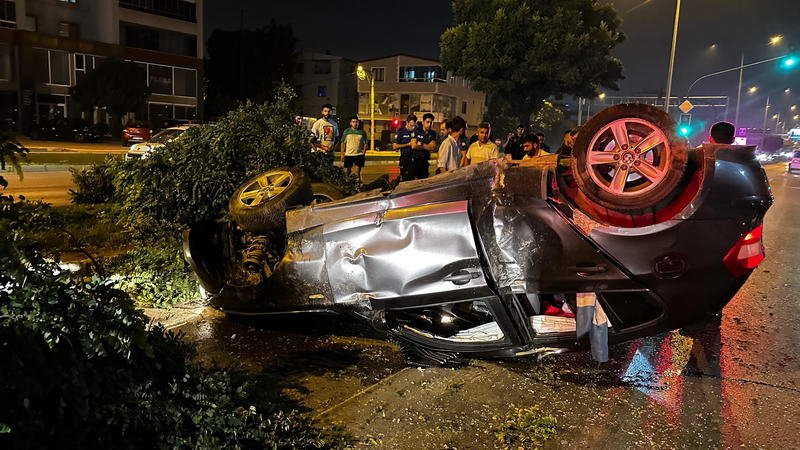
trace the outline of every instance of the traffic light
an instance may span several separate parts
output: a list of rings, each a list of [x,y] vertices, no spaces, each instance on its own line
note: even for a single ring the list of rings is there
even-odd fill
[[[781,69],[787,70],[794,69],[800,65],[800,58],[796,55],[789,55],[781,60],[780,65]]]
[[[692,130],[691,123],[691,114],[681,114],[677,128],[677,132],[680,137],[687,138],[691,135]]]

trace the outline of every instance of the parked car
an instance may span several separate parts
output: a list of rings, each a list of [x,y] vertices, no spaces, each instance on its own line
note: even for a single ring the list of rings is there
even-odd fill
[[[55,140],[66,140],[78,142],[93,142],[97,141],[99,137],[95,126],[85,120],[70,118],[58,118],[60,119],[45,120],[37,124],[33,124],[28,130],[27,135],[32,139],[36,140],[40,139]]]
[[[416,359],[443,364],[465,357],[512,357],[581,348],[587,342],[577,339],[575,319],[559,311],[576,310],[579,293],[595,293],[610,323],[609,343],[624,341],[714,319],[763,259],[762,222],[773,201],[766,174],[754,156],[754,147],[711,145],[690,149],[676,135],[674,122],[663,111],[648,105],[615,105],[596,114],[580,130],[571,157],[552,155],[533,158],[515,166],[496,159],[423,180],[404,182],[392,189],[377,189],[345,198],[331,186],[315,183],[299,168],[272,169],[241,184],[230,200],[231,222],[197,224],[184,233],[185,256],[212,305],[231,315],[270,315],[303,312],[332,312],[352,315],[385,331]],[[556,315],[551,311],[560,298],[564,300]]]
[[[174,140],[181,136],[185,131],[195,125],[183,125],[180,126],[168,128],[157,133],[150,139],[146,142],[139,143],[132,145],[126,154],[126,160],[145,158],[154,151],[165,146],[169,142]]]
[[[800,151],[795,150],[792,155],[792,157],[789,161],[787,165],[787,173],[791,173],[796,170],[800,170]]]
[[[125,126],[122,133],[122,145],[128,147],[134,143],[145,142],[150,140],[153,132],[150,123],[145,121],[129,121]]]

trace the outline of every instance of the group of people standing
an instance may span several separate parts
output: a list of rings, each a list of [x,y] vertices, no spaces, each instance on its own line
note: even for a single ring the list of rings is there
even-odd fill
[[[399,166],[401,179],[405,181],[428,178],[429,174],[429,162],[431,154],[438,151],[436,173],[444,173],[467,165],[476,164],[499,157],[502,145],[506,161],[515,162],[551,153],[550,148],[544,142],[544,133],[527,134],[525,125],[519,125],[515,132],[509,134],[505,142],[491,140],[491,125],[486,122],[480,123],[471,138],[466,138],[467,123],[459,115],[442,123],[438,134],[432,127],[435,118],[433,114],[425,113],[420,122],[414,114],[407,116],[405,126],[397,131],[392,148],[400,152]],[[337,142],[339,134],[338,124],[331,118],[332,106],[328,104],[322,106],[322,116],[312,125],[312,151],[325,152],[332,163],[334,150],[339,142],[341,146],[340,158],[347,175],[353,173],[360,178],[362,169],[365,165],[365,156],[368,140],[366,133],[360,126],[360,120],[356,115],[350,118],[348,128],[341,134],[341,140]],[[568,130],[564,135],[563,144],[555,153],[567,156],[571,155],[577,130]]]

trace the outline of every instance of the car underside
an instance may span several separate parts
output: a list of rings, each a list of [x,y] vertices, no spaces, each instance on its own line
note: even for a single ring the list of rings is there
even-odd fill
[[[263,173],[242,185],[231,199],[232,222],[198,224],[185,233],[185,255],[214,306],[230,314],[278,314],[331,311],[358,317],[387,332],[410,353],[432,363],[449,363],[462,356],[503,357],[557,352],[588,346],[588,339],[576,333],[576,315],[582,294],[592,293],[608,319],[610,344],[681,327],[719,313],[764,256],[760,225],[772,199],[766,176],[750,147],[710,145],[690,150],[672,137],[674,125],[661,113],[643,105],[621,105],[599,113],[580,132],[572,157],[544,156],[513,164],[498,159],[421,180],[404,182],[393,188],[374,189],[342,199],[330,185],[312,184],[300,170],[288,168]]]

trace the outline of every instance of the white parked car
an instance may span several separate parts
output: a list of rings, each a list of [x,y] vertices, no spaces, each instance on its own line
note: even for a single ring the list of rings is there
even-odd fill
[[[167,128],[154,135],[151,139],[146,142],[137,143],[131,146],[126,155],[126,160],[146,158],[154,151],[165,146],[167,143],[176,139],[191,127],[196,126],[196,124],[189,124],[180,126]]]

